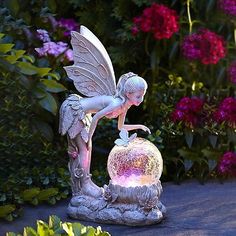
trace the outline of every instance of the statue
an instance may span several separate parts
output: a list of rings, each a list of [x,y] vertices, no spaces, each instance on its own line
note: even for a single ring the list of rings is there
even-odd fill
[[[75,94],[70,95],[63,103],[60,110],[60,120],[59,131],[62,135],[67,134],[68,142],[68,153],[71,158],[69,167],[72,174],[72,186],[73,194],[76,195],[82,190],[85,194],[96,196],[102,195],[101,189],[92,182],[90,176],[90,168],[92,145],[92,137],[98,122],[102,117],[113,118],[118,118],[118,129],[121,130],[123,128],[127,130],[141,129],[150,133],[150,129],[143,125],[128,125],[124,124],[126,113],[129,108],[133,105],[138,106],[143,100],[147,87],[146,81],[142,78],[131,72],[121,76],[116,87],[114,73],[111,61],[105,49],[96,36],[91,33],[85,26],[80,26],[80,33],[74,32],[71,33],[72,38],[71,43],[73,47],[74,57],[74,65],[65,67],[68,77],[72,79],[76,88],[79,92],[87,97],[85,98]],[[93,118],[90,114],[94,114]]]
[[[127,111],[132,106],[139,106],[142,102],[147,89],[147,84],[145,80],[132,72],[127,73],[121,76],[116,87],[114,72],[111,61],[103,45],[94,34],[85,27],[81,25],[80,33],[71,31],[71,42],[73,49],[74,65],[65,67],[68,77],[72,79],[77,90],[86,98],[76,94],[70,95],[62,104],[60,110],[60,115],[59,132],[63,135],[67,134],[68,146],[68,152],[70,159],[68,166],[70,171],[73,197],[71,201],[71,205],[81,204],[82,198],[85,203],[93,201],[100,205],[103,205],[106,209],[107,193],[111,190],[98,187],[91,179],[90,168],[92,148],[92,138],[98,122],[102,117],[113,118],[118,118],[118,129],[124,132],[140,129],[150,133],[149,128],[141,124],[133,125],[124,124]],[[79,218],[88,220],[92,210],[88,207],[90,213]],[[70,215],[77,217],[74,213],[74,207]]]

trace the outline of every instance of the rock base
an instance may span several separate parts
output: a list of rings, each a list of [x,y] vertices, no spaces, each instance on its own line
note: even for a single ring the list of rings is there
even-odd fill
[[[162,191],[162,187],[160,181],[154,184],[127,188],[119,185],[115,185],[110,181],[109,185],[104,187],[104,192],[103,196],[96,198],[91,196],[83,195],[74,196],[71,200],[68,207],[68,214],[71,218],[101,223],[116,224],[128,225],[133,226],[149,225],[158,223],[164,218],[166,211],[165,206],[159,201],[160,195]]]

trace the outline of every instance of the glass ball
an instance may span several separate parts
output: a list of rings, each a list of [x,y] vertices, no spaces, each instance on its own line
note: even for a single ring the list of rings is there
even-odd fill
[[[141,138],[136,138],[127,145],[129,146],[114,146],[109,155],[108,160],[108,172],[110,177],[113,184],[129,187],[133,187],[137,186],[148,185],[156,183],[160,179],[163,169],[163,162],[161,154],[155,145],[149,141],[145,139]]]

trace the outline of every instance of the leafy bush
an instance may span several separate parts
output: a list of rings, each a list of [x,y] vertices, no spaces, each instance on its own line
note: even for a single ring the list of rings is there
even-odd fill
[[[37,229],[35,230],[34,228],[30,227],[25,227],[24,230],[23,234],[18,234],[11,232],[9,232],[5,235],[10,236],[18,236],[22,235],[27,236],[32,236],[51,235],[55,235],[62,236],[67,235],[72,236],[70,235],[79,236],[107,236],[111,235],[108,232],[104,231],[102,231],[100,225],[96,228],[89,226],[85,226],[79,223],[62,222],[57,216],[53,215],[49,217],[49,221],[48,225],[45,221],[39,220],[37,222]]]

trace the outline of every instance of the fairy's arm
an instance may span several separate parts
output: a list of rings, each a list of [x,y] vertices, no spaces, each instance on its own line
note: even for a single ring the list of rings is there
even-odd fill
[[[89,130],[89,135],[88,137],[90,141],[92,137],[96,128],[97,124],[99,120],[100,119],[109,113],[113,111],[117,108],[118,108],[119,104],[113,104],[113,103],[109,105],[95,114],[92,119],[92,120]]]
[[[121,130],[122,128],[127,130],[128,131],[132,130],[141,129],[144,131],[148,132],[150,135],[151,133],[149,128],[145,126],[140,124],[135,125],[129,124],[131,125],[125,124],[124,124],[127,111],[125,111],[125,112],[120,115],[119,114],[118,121],[118,129]]]

